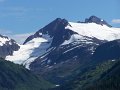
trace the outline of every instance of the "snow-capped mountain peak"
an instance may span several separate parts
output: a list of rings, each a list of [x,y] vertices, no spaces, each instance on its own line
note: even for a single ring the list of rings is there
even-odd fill
[[[35,34],[28,37],[23,44],[25,44],[34,38],[41,37],[44,35],[51,36],[49,37],[53,37],[57,34],[56,33],[60,31],[61,33],[63,28],[64,30],[64,27],[68,25],[68,21],[66,19],[56,18],[56,19],[41,29],[36,32]]]
[[[106,22],[102,19],[98,18],[94,16],[92,16],[84,22],[80,23],[69,22],[65,19],[58,18],[53,21],[52,22],[36,32],[35,34],[28,37],[25,41],[23,45],[21,45],[19,50],[14,52],[12,57],[11,55],[6,57],[7,60],[10,60],[16,63],[22,64],[26,66],[26,68],[30,68],[31,63],[32,63],[37,60],[38,60],[39,64],[42,65],[46,65],[46,66],[51,63],[55,63],[59,61],[52,61],[51,58],[53,59],[58,58],[59,55],[68,53],[69,52],[80,47],[86,47],[87,50],[91,52],[88,53],[92,54],[94,51],[94,47],[95,47],[101,43],[103,41],[109,41],[117,39],[120,39],[120,29],[118,28],[109,27]],[[58,55],[54,55],[57,54],[59,54]],[[20,56],[19,57],[19,58],[16,57]]]

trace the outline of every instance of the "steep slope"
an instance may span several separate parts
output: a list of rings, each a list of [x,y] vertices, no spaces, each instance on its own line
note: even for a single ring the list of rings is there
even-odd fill
[[[118,61],[114,66],[105,73],[103,73],[100,79],[95,82],[91,85],[90,85],[84,90],[98,90],[96,89],[103,90],[119,90],[120,88],[120,76],[119,78],[120,74],[120,71],[119,73],[120,67],[120,61]]]
[[[110,60],[119,59],[120,57],[120,39],[112,41],[111,41],[103,44],[97,47],[94,54],[93,53],[92,60],[93,58],[96,62],[97,59],[97,63],[99,61],[109,60],[110,58]]]
[[[31,40],[35,38],[39,38],[37,37],[41,38],[39,37],[43,38],[48,39],[50,38],[54,40],[51,42],[51,46],[57,46],[61,44],[62,42],[63,44],[63,40],[65,40],[69,39],[69,38],[73,33],[74,35],[74,32],[70,30],[66,30],[65,28],[68,24],[69,25],[68,21],[65,19],[58,18],[56,19],[46,26],[38,31],[33,35],[28,37],[24,43],[25,44]]]
[[[0,35],[0,57],[4,57],[3,58],[7,56],[8,55],[12,55],[14,51],[17,51],[20,47],[14,40],[9,38],[5,36]]]
[[[89,64],[94,53],[96,48],[103,43],[114,40],[119,39],[120,39],[120,29],[118,28],[111,27],[103,20],[99,18],[91,16],[88,20],[83,23],[78,23],[68,22],[67,20],[58,18],[38,31],[33,35],[29,36],[24,43],[25,44],[21,46],[19,50],[14,52],[13,56],[9,56],[8,55],[6,59],[12,61],[16,63],[25,65],[26,67],[27,68],[36,73],[41,75],[47,79],[53,82],[58,84],[62,84],[70,79],[70,77],[74,76],[78,74],[77,70],[81,69],[79,68],[84,68],[84,66],[89,65]]]
[[[107,75],[109,70],[110,72],[112,67],[113,68],[118,62],[114,62],[111,60],[107,60],[109,61],[103,62],[95,65],[91,64],[93,65],[89,65],[83,69],[79,69],[79,73],[80,72],[77,76],[74,77],[70,80],[64,84],[59,87],[58,87],[54,89],[51,90],[87,90],[85,89],[90,90],[104,90],[102,89],[101,88],[102,88],[100,85],[100,88],[96,88],[97,89],[92,88],[92,86],[96,87],[97,83],[96,85],[97,82],[102,80],[102,77],[104,80],[105,74]],[[104,83],[103,86],[104,88]],[[107,88],[105,89],[106,90],[107,90]],[[110,85],[109,87],[111,87]],[[107,78],[106,79],[107,81]]]
[[[78,72],[79,70],[79,74],[75,75],[77,76],[71,77],[73,78],[61,86],[57,88],[53,89],[56,90],[119,90],[120,86],[119,88],[120,83],[119,81],[120,77],[119,79],[120,72],[119,74],[120,64],[120,54],[119,56],[120,50],[120,42],[119,42],[120,40],[115,40],[113,41],[112,41],[99,45],[96,49],[94,53],[91,58],[92,61],[87,65],[84,65],[84,68],[78,68],[80,69],[76,71]]]
[[[52,87],[52,85],[46,81],[42,79],[43,78],[37,76],[30,71],[26,69],[22,66],[16,65],[11,62],[5,60],[1,58],[0,59],[0,90],[47,90],[47,89]]]

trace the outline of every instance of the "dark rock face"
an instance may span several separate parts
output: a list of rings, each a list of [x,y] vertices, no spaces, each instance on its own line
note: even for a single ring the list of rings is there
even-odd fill
[[[17,51],[20,47],[13,39],[8,40],[10,41],[6,41],[5,45],[4,43],[3,46],[0,46],[0,57],[3,57],[4,58],[8,55],[12,55],[13,53],[13,51]],[[4,38],[8,39],[8,37],[0,35],[1,38]]]
[[[95,53],[94,53],[92,58],[95,60],[97,60],[101,61],[106,60],[119,59],[120,57],[120,40],[116,40],[112,41],[102,44],[96,48]]]
[[[76,32],[74,32],[70,30],[65,29],[65,27],[69,24],[67,20],[59,18],[56,19],[52,22],[38,31],[33,35],[27,38],[25,42],[23,44],[27,43],[28,42],[34,38],[41,37],[43,36],[41,35],[49,35],[52,39],[53,37],[53,40],[51,46],[52,47],[58,46],[59,45],[63,43],[64,41],[69,39],[71,35],[75,33]]]
[[[99,18],[95,16],[92,16],[87,19],[85,19],[85,23],[94,23],[102,25],[107,25],[109,27],[113,27],[106,22],[106,21]]]

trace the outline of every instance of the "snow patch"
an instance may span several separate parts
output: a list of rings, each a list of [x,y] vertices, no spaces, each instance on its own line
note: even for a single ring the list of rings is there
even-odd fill
[[[113,63],[115,60],[112,60]]]
[[[2,45],[6,44],[7,41],[11,41],[10,40],[9,38],[0,37],[0,46],[4,46]],[[9,42],[9,44],[10,44],[10,43]]]
[[[81,46],[82,45],[77,45],[79,46],[76,46],[70,49],[66,50],[63,54],[64,54],[72,50]]]
[[[59,87],[61,85],[56,85],[54,86]]]
[[[84,38],[82,36],[77,34],[73,34],[69,40],[65,40],[61,45],[64,45],[69,44],[73,42],[78,41],[78,40]]]

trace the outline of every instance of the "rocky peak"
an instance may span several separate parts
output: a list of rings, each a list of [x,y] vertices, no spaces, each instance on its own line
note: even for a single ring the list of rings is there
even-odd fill
[[[111,25],[109,25],[106,21],[102,19],[97,17],[98,16],[90,16],[90,17],[85,19],[85,23],[94,23],[102,25],[108,25],[106,26],[111,27]]]
[[[59,44],[63,42],[64,40],[68,39],[69,35],[71,35],[73,32],[70,30],[66,30],[65,27],[69,24],[67,20],[66,19],[56,18],[56,19],[41,29],[37,31],[34,35],[29,36],[23,44],[25,44],[31,40],[38,37],[42,37],[42,35],[49,35],[51,38],[54,37],[53,40],[52,46],[54,42],[55,45],[59,43]]]
[[[13,53],[13,51],[17,51],[20,47],[16,42],[15,40],[11,39],[6,36],[0,35],[0,57],[4,58],[5,57],[8,55],[12,55]]]

